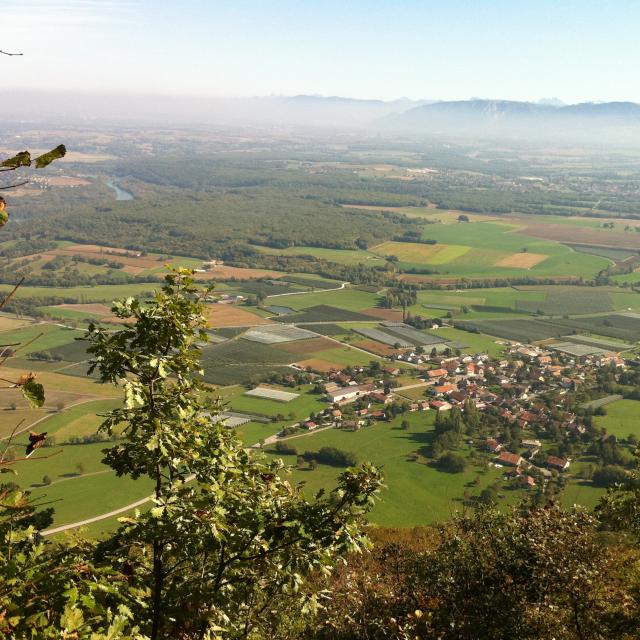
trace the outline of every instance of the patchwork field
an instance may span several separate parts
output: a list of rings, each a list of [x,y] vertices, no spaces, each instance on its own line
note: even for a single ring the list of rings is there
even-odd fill
[[[608,247],[612,247],[616,249],[628,248],[634,251],[640,249],[640,242],[636,234],[606,229],[572,226],[561,224],[546,223],[533,225],[528,224],[520,229],[523,234],[543,239],[566,243]]]
[[[395,256],[402,262],[421,264],[446,264],[457,258],[461,257],[471,249],[467,246],[438,244],[427,244],[404,242],[390,242],[383,243],[372,248],[371,250],[385,256]]]

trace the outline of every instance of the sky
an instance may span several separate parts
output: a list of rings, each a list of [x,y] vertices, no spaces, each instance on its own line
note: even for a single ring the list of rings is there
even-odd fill
[[[0,0],[0,50],[23,52],[23,57],[0,57],[3,92],[13,89],[57,91],[218,96],[253,96],[313,94],[392,100],[400,97],[453,100],[473,97],[524,100],[557,97],[566,102],[622,100],[640,101],[640,53],[637,31],[640,21],[640,1],[631,0],[228,0]]]

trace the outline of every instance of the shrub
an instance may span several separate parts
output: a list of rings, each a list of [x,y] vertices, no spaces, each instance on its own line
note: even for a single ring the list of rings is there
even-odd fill
[[[629,475],[625,469],[616,465],[607,465],[594,471],[592,478],[593,484],[598,487],[610,487],[616,484],[627,484],[629,481]]]
[[[275,450],[279,453],[285,455],[297,455],[297,451],[296,447],[292,445],[281,441],[276,443]]]
[[[314,460],[317,462],[333,466],[349,467],[357,464],[357,457],[354,453],[340,450],[334,447],[322,447],[319,451],[315,452],[308,451],[304,453],[305,460],[310,461]]]
[[[440,470],[452,473],[460,473],[465,470],[467,462],[463,456],[449,452],[440,456],[437,461],[437,466]]]

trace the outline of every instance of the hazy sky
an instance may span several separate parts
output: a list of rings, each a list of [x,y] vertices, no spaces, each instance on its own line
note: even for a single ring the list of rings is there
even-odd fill
[[[640,47],[638,43],[640,0],[93,0],[0,0],[0,49],[24,51],[24,58],[0,58],[3,90],[18,88],[238,96],[303,93],[389,99],[398,97],[456,99],[479,97],[530,99],[556,96],[568,102],[591,100],[640,100]]]

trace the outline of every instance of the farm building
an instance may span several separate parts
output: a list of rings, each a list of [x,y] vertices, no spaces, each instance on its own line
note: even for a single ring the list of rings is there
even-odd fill
[[[570,461],[566,459],[561,458],[554,456],[549,456],[547,459],[547,466],[552,469],[560,471],[566,471],[570,465]]]
[[[371,384],[365,384],[363,385],[354,385],[343,387],[327,392],[326,399],[332,403],[346,403],[355,401],[358,398],[368,394],[376,388]]]

